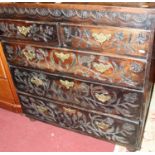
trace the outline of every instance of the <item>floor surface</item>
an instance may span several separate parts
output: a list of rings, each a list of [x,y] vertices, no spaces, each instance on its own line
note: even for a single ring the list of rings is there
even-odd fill
[[[54,152],[113,152],[114,148],[114,145],[110,143],[106,142],[87,136],[86,136],[76,133],[63,129],[44,123],[37,121],[30,121],[29,118],[25,117],[24,115],[18,114],[1,109],[0,110],[0,152]]]

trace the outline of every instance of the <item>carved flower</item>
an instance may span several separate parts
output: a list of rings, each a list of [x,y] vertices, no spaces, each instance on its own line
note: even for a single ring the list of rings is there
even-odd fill
[[[138,73],[142,71],[143,71],[143,69],[142,65],[136,62],[132,62],[134,63],[131,63],[130,68],[130,70],[134,72],[134,73]]]
[[[124,95],[124,99],[126,102],[133,103],[137,100],[137,94],[135,93],[129,93]]]
[[[148,36],[144,34],[140,33],[137,38],[136,41],[137,42],[140,44],[144,44],[148,39]]]

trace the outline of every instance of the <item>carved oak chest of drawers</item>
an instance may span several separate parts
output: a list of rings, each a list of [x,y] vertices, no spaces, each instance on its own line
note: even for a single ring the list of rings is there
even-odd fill
[[[152,84],[150,79],[151,71],[151,62],[154,34],[154,14],[153,9],[137,7],[126,7],[101,5],[65,4],[24,3],[20,4],[5,3],[0,5],[0,36],[3,47],[23,110],[27,116],[68,129],[125,146],[133,150],[140,148],[151,96]]]

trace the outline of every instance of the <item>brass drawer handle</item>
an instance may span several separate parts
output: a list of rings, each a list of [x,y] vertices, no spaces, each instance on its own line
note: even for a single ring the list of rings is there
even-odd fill
[[[111,34],[95,33],[92,33],[93,38],[98,42],[102,44],[103,43],[111,38]]]
[[[30,27],[21,26],[17,26],[18,31],[22,34],[22,35],[27,36],[27,35],[30,31]]]
[[[28,61],[32,61],[36,56],[35,51],[31,49],[28,49],[26,52],[24,48],[23,53],[24,55]]]
[[[105,102],[111,99],[111,96],[106,95],[102,94],[95,93],[95,97],[100,101],[104,103]]]
[[[76,112],[76,110],[69,108],[63,107],[64,112],[65,112],[69,114],[75,114]]]
[[[109,125],[103,122],[96,122],[97,127],[101,129],[102,130],[107,130],[109,127]]]
[[[68,89],[74,86],[74,82],[70,82],[67,80],[60,80],[60,82],[64,87],[65,85],[66,89]]]
[[[70,54],[65,54],[61,52],[62,53],[55,52],[55,55],[63,62],[69,58],[70,56]]]
[[[34,75],[31,79],[31,83],[35,84],[37,87],[42,86],[44,85],[43,81],[37,77],[35,76]]]
[[[45,107],[37,105],[36,107],[39,113],[44,113],[48,111],[49,110]]]
[[[98,72],[103,73],[113,67],[112,66],[110,63],[105,65],[106,64],[98,63],[93,63],[93,66]]]

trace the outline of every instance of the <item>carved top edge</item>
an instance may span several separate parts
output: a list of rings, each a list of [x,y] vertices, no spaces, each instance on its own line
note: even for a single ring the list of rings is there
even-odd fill
[[[155,8],[155,4],[150,2],[133,2],[135,3],[129,2],[121,2],[117,3],[109,2],[80,2],[82,3],[77,2],[71,3],[73,2],[65,3],[54,3],[50,2],[48,3],[22,3],[22,6],[25,7],[38,7],[55,8],[59,9],[61,8],[66,9],[64,8],[71,9],[78,9],[76,8],[82,9],[82,10],[86,8],[86,4],[88,6],[87,9],[90,10],[97,8],[97,10],[112,9],[116,10],[117,8],[117,11],[121,12],[125,10],[125,11],[139,13],[150,11]],[[0,6],[12,6],[21,7],[21,3],[1,3]],[[119,9],[120,8],[122,9]]]
[[[88,20],[91,22],[102,23],[107,23],[113,25],[120,25],[120,24],[129,26],[134,27],[139,27],[147,29],[151,28],[154,25],[155,17],[154,15],[146,13],[140,13],[142,14],[136,13],[121,12],[115,11],[110,10],[112,9],[104,10],[90,10],[86,9],[82,10],[78,9],[67,9],[57,8],[59,9],[54,8],[38,7],[39,8],[33,7],[27,7],[7,6],[3,6],[3,8],[0,4],[0,12],[1,18],[10,18],[14,17],[15,18],[20,18],[16,16],[25,17],[26,17],[34,19],[38,17],[40,21],[39,17],[46,18],[54,20],[55,19],[59,19],[59,20],[63,19],[71,21],[77,21],[75,20],[82,21]]]

